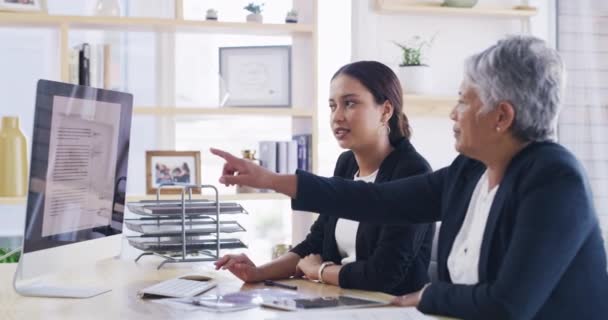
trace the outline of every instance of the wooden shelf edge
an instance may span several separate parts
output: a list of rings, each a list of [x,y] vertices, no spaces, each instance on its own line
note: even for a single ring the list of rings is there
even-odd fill
[[[184,115],[249,115],[253,116],[257,115],[264,116],[281,116],[304,117],[313,117],[313,112],[311,109],[301,108],[253,108],[237,107],[233,108],[229,107],[219,108],[187,107],[135,107],[133,111],[135,115],[173,116]]]
[[[427,117],[448,118],[451,111],[458,100],[458,98],[454,96],[415,95],[404,95],[404,111],[406,115],[413,117],[419,117],[423,116]]]
[[[232,194],[220,195],[220,201],[233,201],[256,200],[289,200],[287,196],[277,193],[247,193],[243,194]],[[0,205],[25,205],[27,201],[27,197],[0,197]],[[127,195],[127,201],[154,200],[156,199],[156,195]],[[193,195],[193,199],[199,199],[214,200],[213,196],[209,195]],[[171,199],[180,200],[180,195],[162,195],[160,199]]]
[[[27,199],[27,197],[0,197],[0,205],[21,205],[26,203]]]
[[[423,4],[408,3],[398,0],[377,0],[376,3],[377,10],[383,13],[406,14],[450,15],[457,16],[486,16],[510,18],[527,18],[535,15],[539,12],[536,7],[528,6],[516,6],[512,8],[488,7],[478,6],[471,8],[442,7],[440,4]]]
[[[195,20],[185,20],[169,18],[116,17],[80,16],[36,14],[26,13],[0,12],[0,26],[5,25],[59,26],[63,24],[68,26],[71,29],[84,29],[104,27],[105,28],[112,27],[124,29],[124,31],[142,30],[167,29],[171,30],[204,29],[225,31],[228,32],[233,31],[241,33],[283,34],[298,33],[314,33],[314,25],[299,23],[295,24],[231,22]]]

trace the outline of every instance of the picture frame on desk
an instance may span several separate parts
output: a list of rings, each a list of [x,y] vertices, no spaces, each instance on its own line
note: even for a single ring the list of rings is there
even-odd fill
[[[174,183],[176,187],[163,187],[160,194],[181,194],[182,188],[178,185],[190,185],[194,184],[201,185],[201,160],[200,151],[146,151],[146,193],[155,195],[158,189],[161,184]],[[200,192],[199,189],[193,189],[193,192]]]
[[[219,47],[219,60],[221,105],[227,107],[272,107],[287,108],[291,107],[291,46],[259,46],[237,47]]]
[[[39,13],[46,13],[47,11],[46,0],[0,0],[0,11],[26,12]]]

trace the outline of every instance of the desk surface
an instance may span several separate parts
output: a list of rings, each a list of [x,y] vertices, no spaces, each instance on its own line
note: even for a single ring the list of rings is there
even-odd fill
[[[163,280],[189,273],[197,273],[210,276],[218,280],[219,284],[215,292],[226,293],[242,290],[247,290],[262,287],[260,284],[246,285],[227,271],[218,272],[213,270],[210,263],[201,265],[185,264],[168,264],[160,270],[155,270],[160,260],[153,258],[146,258],[135,264],[132,260],[110,259],[101,261],[90,268],[63,273],[56,277],[67,285],[71,283],[104,285],[112,288],[112,291],[89,299],[69,299],[21,297],[12,290],[12,278],[17,264],[0,264],[0,319],[144,319],[148,320],[157,319],[272,319],[285,312],[266,308],[256,308],[243,311],[219,314],[202,311],[193,312],[176,310],[164,305],[140,299],[137,295],[138,290]],[[384,301],[390,300],[393,296],[381,293],[342,289],[335,286],[319,284],[304,280],[288,280],[285,282],[297,284],[300,292],[321,296],[332,296],[340,294],[356,295]]]

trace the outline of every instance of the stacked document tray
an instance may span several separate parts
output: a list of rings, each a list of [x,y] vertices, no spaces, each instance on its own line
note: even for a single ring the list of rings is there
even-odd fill
[[[139,233],[139,235],[127,237],[130,245],[144,251],[136,260],[137,262],[143,255],[156,255],[166,259],[159,267],[166,263],[178,262],[213,261],[219,258],[221,249],[229,249],[246,248],[245,244],[235,237],[227,235],[246,231],[246,229],[233,218],[238,214],[247,214],[247,212],[240,204],[227,202],[219,202],[203,200],[191,200],[185,201],[165,200],[148,201],[127,203],[128,210],[137,215],[136,219],[125,219],[124,224],[129,230]]]

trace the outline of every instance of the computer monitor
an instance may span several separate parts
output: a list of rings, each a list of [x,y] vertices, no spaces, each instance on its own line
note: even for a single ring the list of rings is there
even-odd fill
[[[17,292],[27,296],[71,297],[80,298],[91,297],[109,290],[105,288],[41,284],[31,284],[32,278],[77,265],[88,259],[84,251],[94,258],[100,258],[108,252],[118,253],[123,220],[133,98],[131,94],[39,79],[37,86],[26,219],[23,241],[23,252],[15,277],[14,285]],[[91,249],[75,251],[77,246],[85,245]]]

